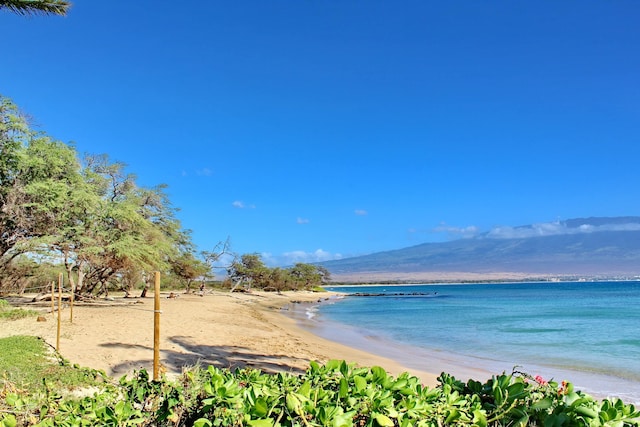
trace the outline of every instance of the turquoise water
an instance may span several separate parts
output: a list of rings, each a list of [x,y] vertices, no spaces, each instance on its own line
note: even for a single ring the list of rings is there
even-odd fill
[[[305,325],[314,332],[327,338],[391,357],[409,367],[436,373],[446,371],[464,380],[471,378],[486,380],[491,373],[510,372],[516,365],[521,370],[559,380],[569,380],[585,391],[600,397],[616,396],[633,403],[640,402],[640,282],[620,282],[529,283],[503,284],[329,287],[329,290],[346,293],[382,293],[386,296],[347,296],[307,308]]]

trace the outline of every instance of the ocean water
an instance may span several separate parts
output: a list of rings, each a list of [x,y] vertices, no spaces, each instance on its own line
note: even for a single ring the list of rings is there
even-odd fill
[[[491,284],[328,287],[332,291],[344,293],[343,297],[306,307],[301,325],[321,336],[397,360],[407,367],[435,373],[448,372],[462,380],[473,378],[483,381],[496,374],[518,370],[550,379],[571,381],[578,388],[598,398],[619,397],[630,403],[640,403],[640,282],[634,281],[606,282],[562,282]],[[354,293],[385,294],[381,296],[349,296]]]

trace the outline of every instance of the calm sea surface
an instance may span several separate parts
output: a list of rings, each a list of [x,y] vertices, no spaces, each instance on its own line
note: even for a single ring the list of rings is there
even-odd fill
[[[408,367],[436,373],[446,371],[463,380],[470,378],[486,380],[493,374],[512,371],[515,365],[519,370],[557,380],[568,380],[584,391],[597,397],[617,396],[630,403],[640,403],[640,282],[618,282],[527,283],[511,284],[378,286],[328,287],[333,291],[344,292],[347,296],[306,307],[298,316],[303,326],[321,336],[395,359]],[[348,296],[354,293],[381,293],[385,296]]]

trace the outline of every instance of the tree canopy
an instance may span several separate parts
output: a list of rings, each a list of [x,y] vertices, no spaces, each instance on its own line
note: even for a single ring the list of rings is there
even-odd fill
[[[312,289],[326,284],[330,279],[330,274],[324,267],[311,264],[297,263],[292,267],[284,269],[278,267],[274,268],[270,268],[265,265],[259,254],[245,254],[234,261],[228,269],[228,273],[229,279],[235,283],[234,287],[242,286],[247,289],[255,288],[279,291],[286,290]]]
[[[106,293],[113,286],[128,293],[141,284],[144,292],[150,285],[153,271],[159,271],[172,280],[172,286],[183,285],[188,293],[195,281],[203,282],[212,276],[212,270],[226,269],[234,287],[280,290],[291,289],[309,289],[329,281],[329,272],[322,267],[301,263],[289,268],[268,268],[258,254],[246,254],[239,257],[231,252],[229,239],[216,245],[211,252],[198,252],[191,238],[191,231],[183,229],[163,185],[147,188],[139,186],[134,175],[126,172],[126,164],[111,161],[106,154],[79,156],[74,146],[55,140],[43,132],[32,129],[25,117],[11,100],[0,95],[0,293],[7,291],[23,291],[28,280],[42,281],[42,271],[58,268],[65,271],[69,285],[78,294]]]
[[[110,161],[107,155],[89,155],[81,160],[74,147],[56,140],[31,128],[25,118],[8,98],[0,97],[0,290],[11,285],[8,274],[15,259],[43,254],[64,264],[71,284],[79,293],[89,293],[100,287],[106,288],[108,282],[119,281],[132,276],[132,270],[141,278],[150,276],[151,270],[169,271],[176,261],[194,255],[195,250],[188,231],[182,229],[162,185],[152,188],[144,188],[137,185],[135,176],[126,173],[124,164]]]

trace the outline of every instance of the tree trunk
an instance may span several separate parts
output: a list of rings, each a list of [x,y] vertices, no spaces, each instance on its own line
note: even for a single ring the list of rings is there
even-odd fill
[[[239,279],[234,285],[231,289],[230,292],[233,293],[236,289],[243,281],[243,279]]]
[[[145,274],[144,281],[144,286],[141,293],[140,298],[146,298],[148,290],[150,287],[150,277],[149,277],[146,275]]]
[[[78,276],[77,288],[76,289],[80,290],[83,288],[84,284],[85,273],[84,270],[84,261],[79,261],[77,266]]]
[[[64,250],[64,263],[65,269],[67,272],[68,279],[70,287],[72,293],[75,293],[76,288],[74,278],[72,272],[75,264],[69,260],[69,252],[66,250]]]

